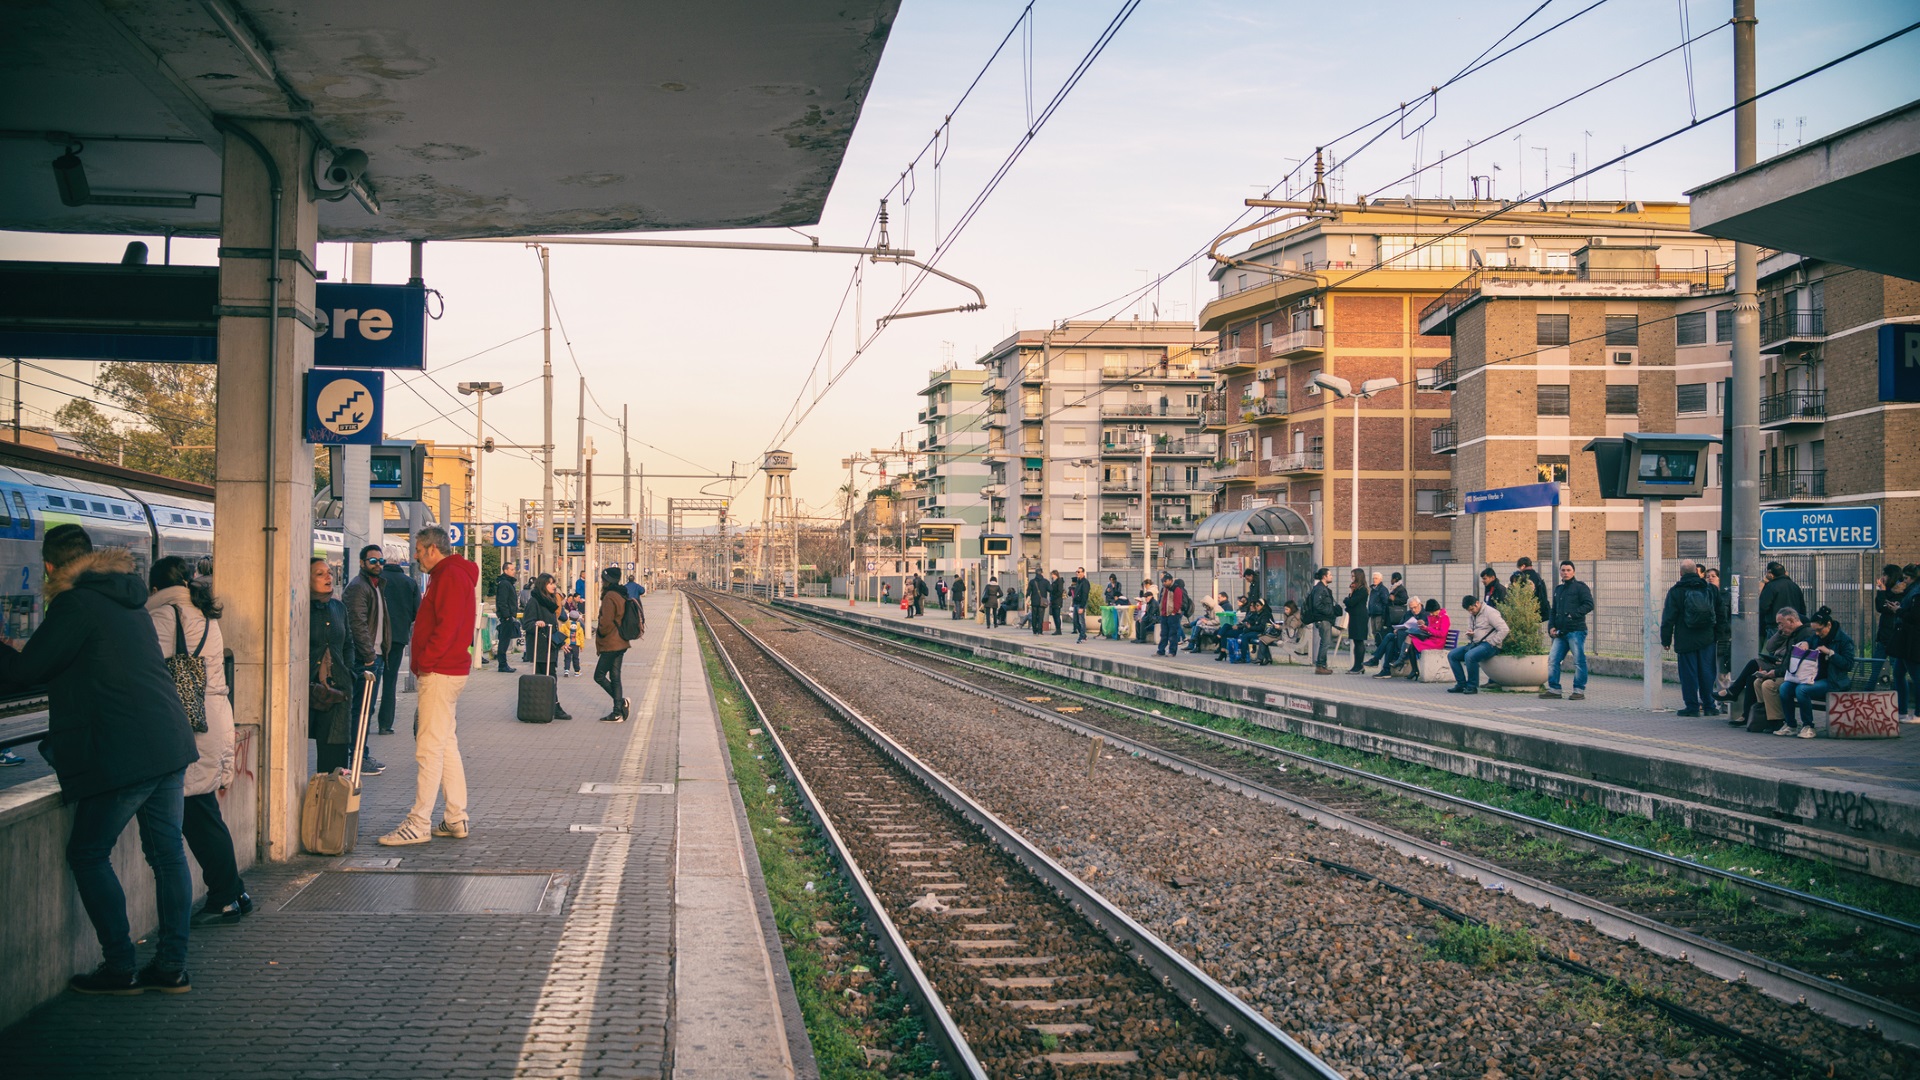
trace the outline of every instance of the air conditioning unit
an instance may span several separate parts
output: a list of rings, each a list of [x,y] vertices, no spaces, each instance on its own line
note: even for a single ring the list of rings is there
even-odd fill
[[[1506,237],[1506,246],[1510,248],[1520,248],[1525,247],[1526,237],[1517,235],[1510,235]]]
[[[1587,244],[1591,247],[1598,247],[1605,246],[1606,238],[1598,236],[1587,237]]]
[[[1324,327],[1324,310],[1316,305],[1311,310],[1311,326],[1317,329]]]
[[[1636,362],[1637,356],[1635,350],[1611,350],[1611,359],[1614,364],[1630,365]]]

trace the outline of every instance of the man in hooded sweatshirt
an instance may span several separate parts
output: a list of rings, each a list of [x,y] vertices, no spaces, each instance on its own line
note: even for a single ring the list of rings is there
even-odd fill
[[[178,691],[162,657],[146,604],[148,589],[127,549],[94,550],[85,529],[75,523],[48,528],[42,546],[47,603],[45,617],[24,648],[0,642],[0,687],[47,686],[49,723],[43,750],[59,778],[63,799],[75,807],[66,860],[105,957],[95,972],[73,976],[69,987],[85,994],[137,995],[147,990],[181,994],[192,988],[185,968],[193,891],[182,839],[185,769],[199,757]],[[137,819],[143,851],[155,877],[158,923],[155,958],[137,973],[124,892],[111,862],[111,852],[129,821]]]

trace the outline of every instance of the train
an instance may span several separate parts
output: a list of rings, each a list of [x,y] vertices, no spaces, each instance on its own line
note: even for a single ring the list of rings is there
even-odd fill
[[[0,611],[6,638],[24,641],[37,626],[44,603],[41,592],[44,581],[41,541],[49,527],[73,522],[86,528],[96,548],[123,547],[132,551],[138,572],[143,578],[157,559],[177,555],[191,560],[213,554],[215,506],[211,500],[197,499],[156,485],[143,487],[120,469],[114,484],[0,464]],[[338,581],[346,567],[345,536],[337,531],[317,529],[313,533],[313,554],[334,564]],[[382,542],[390,565],[410,563],[412,553],[404,537],[389,537]]]

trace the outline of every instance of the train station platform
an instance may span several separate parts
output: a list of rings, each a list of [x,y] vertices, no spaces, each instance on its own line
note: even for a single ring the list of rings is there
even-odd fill
[[[1594,803],[1622,813],[1682,823],[1703,833],[1911,883],[1920,883],[1920,729],[1908,724],[1895,740],[1788,739],[1751,734],[1718,718],[1687,718],[1639,709],[1639,680],[1592,676],[1586,701],[1552,701],[1527,693],[1447,694],[1447,685],[1345,675],[1352,654],[1343,654],[1333,675],[1316,676],[1309,664],[1233,665],[1218,662],[1211,651],[1159,658],[1150,645],[1093,638],[1076,645],[1072,634],[1037,636],[1023,627],[989,628],[929,605],[924,618],[907,619],[897,606],[804,597],[795,602],[859,624],[965,646],[984,659],[1004,660],[1095,685],[1132,690],[1145,683],[1157,700],[1227,715],[1339,745],[1512,786]]]
[[[403,818],[415,791],[408,697],[401,698],[399,731],[371,742],[388,771],[366,780],[358,847],[350,856],[258,864],[245,873],[257,910],[235,925],[194,928],[190,948],[191,994],[123,998],[59,994],[5,1032],[0,1071],[11,1077],[245,1076],[304,1077],[790,1077],[815,1075],[686,604],[674,593],[650,597],[650,631],[630,652],[623,673],[635,716],[625,724],[598,723],[608,701],[587,673],[560,681],[560,699],[574,719],[542,726],[515,720],[517,675],[484,669],[473,674],[458,705],[459,735],[470,788],[472,836],[385,848],[374,841]]]

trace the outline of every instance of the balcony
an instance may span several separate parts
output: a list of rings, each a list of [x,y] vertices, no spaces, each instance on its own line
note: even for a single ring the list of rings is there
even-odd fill
[[[1210,440],[1202,439],[1172,440],[1154,440],[1151,446],[1151,454],[1155,456],[1211,456],[1215,451]],[[1107,456],[1127,457],[1143,455],[1149,444],[1143,441],[1112,442],[1102,443],[1102,453]]]
[[[1450,357],[1435,366],[1431,384],[1422,388],[1438,391],[1451,391],[1457,387],[1458,371],[1457,361],[1454,357]]]
[[[1258,350],[1250,347],[1236,347],[1219,349],[1212,359],[1210,371],[1220,374],[1237,374],[1253,370],[1258,364]]]
[[[1431,516],[1438,517],[1451,517],[1459,515],[1459,493],[1457,489],[1448,488],[1439,490],[1436,497],[1436,506]]]
[[[1221,460],[1213,462],[1210,468],[1211,477],[1214,482],[1227,482],[1252,480],[1256,473],[1256,463],[1251,459]]]
[[[1825,340],[1823,307],[1803,309],[1783,309],[1761,320],[1761,352],[1778,352],[1790,345],[1818,343]]]
[[[1430,443],[1430,452],[1436,455],[1457,453],[1457,433],[1455,425],[1450,422],[1435,427],[1431,432]]]
[[[1037,518],[1033,519],[1022,519],[1019,523],[1019,531],[1024,535],[1040,535],[1042,527],[1041,521]]]
[[[1009,459],[1013,455],[1002,441],[990,441],[983,450],[981,455],[983,463]]]
[[[1004,498],[1006,489],[1004,484],[998,483],[989,483],[980,488],[979,493],[982,497],[993,499]]]
[[[1201,410],[1189,407],[1183,403],[1179,404],[1168,403],[1165,407],[1157,403],[1118,403],[1101,405],[1101,417],[1106,418],[1128,418],[1184,421],[1191,423],[1200,417]]]
[[[1155,478],[1152,487],[1152,495],[1204,494],[1211,491],[1211,486],[1201,482],[1192,482],[1185,479],[1175,479]],[[1103,480],[1100,485],[1100,492],[1105,495],[1139,494],[1144,490],[1143,482],[1139,478],[1127,479]]]
[[[1762,474],[1761,479],[1761,501],[1777,503],[1821,503],[1826,499],[1825,483],[1826,469],[1809,470],[1796,470]]]
[[[1215,391],[1203,395],[1198,426],[1205,431],[1222,431],[1230,424],[1225,392]]]
[[[989,429],[996,428],[1005,429],[1008,425],[1008,417],[1003,408],[987,412],[984,416],[982,426]]]
[[[1282,475],[1292,475],[1320,473],[1324,471],[1324,453],[1319,450],[1304,450],[1272,458],[1270,468],[1271,474]]]
[[[1160,518],[1156,517],[1153,521],[1153,535],[1160,536],[1175,534],[1191,534],[1195,529],[1195,519],[1183,516],[1178,518]]]
[[[1240,418],[1242,422],[1271,423],[1284,420],[1288,414],[1288,402],[1285,394],[1260,398],[1243,398],[1240,407]]]
[[[1300,359],[1324,355],[1324,331],[1320,329],[1303,329],[1276,336],[1271,343],[1271,355],[1278,358]]]
[[[1036,478],[1023,478],[1020,483],[1021,493],[1025,495],[1042,495],[1044,490],[1044,481]]]
[[[1826,418],[1825,390],[1794,390],[1762,398],[1760,409],[1760,423],[1764,426],[1782,427],[1823,424]]]

